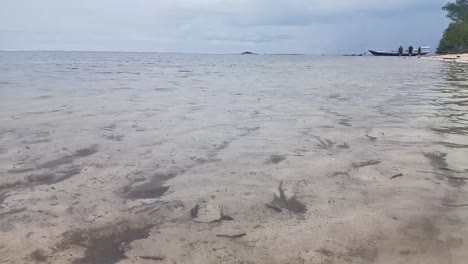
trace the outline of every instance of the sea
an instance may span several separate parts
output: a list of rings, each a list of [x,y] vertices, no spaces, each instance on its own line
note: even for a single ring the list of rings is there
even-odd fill
[[[311,263],[321,259],[327,263],[349,261],[360,263],[389,263],[397,259],[402,263],[443,262],[449,259],[464,259],[463,240],[466,236],[466,182],[468,178],[468,64],[412,58],[287,55],[226,55],[91,52],[0,52],[0,225],[3,254],[10,264],[32,259],[42,260],[49,258],[58,263],[115,263],[126,258],[137,262],[146,257],[180,263],[238,263]]]
[[[413,133],[419,131],[445,137],[457,136],[464,137],[468,135],[468,65],[442,62],[416,58],[408,59],[369,56],[359,57],[289,55],[225,55],[89,52],[0,52],[0,97],[2,129],[6,130],[16,127],[22,117],[32,117],[39,124],[43,116],[64,114],[85,124],[93,122],[93,118],[117,112],[119,116],[138,113],[150,115],[154,109],[182,117],[196,114],[202,117],[199,121],[205,125],[213,125],[264,122],[310,116],[322,118],[337,129],[368,129],[390,127]],[[151,118],[143,118],[134,122],[150,123]]]

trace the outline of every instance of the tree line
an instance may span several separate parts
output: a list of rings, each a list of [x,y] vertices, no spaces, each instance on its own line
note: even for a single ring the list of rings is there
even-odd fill
[[[442,9],[447,12],[447,17],[452,21],[448,27],[445,31],[437,49],[437,54],[456,53],[468,53],[468,0],[456,0],[454,3],[448,2]]]

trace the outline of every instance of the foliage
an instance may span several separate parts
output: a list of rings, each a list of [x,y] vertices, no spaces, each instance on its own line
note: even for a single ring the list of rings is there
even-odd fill
[[[447,12],[447,17],[453,21],[445,31],[442,39],[436,52],[440,54],[447,53],[468,53],[468,0],[456,0],[456,3],[447,3],[442,9]]]
[[[447,3],[442,9],[447,12],[447,17],[449,18],[456,23],[468,22],[468,0],[456,0],[456,2],[454,3]]]

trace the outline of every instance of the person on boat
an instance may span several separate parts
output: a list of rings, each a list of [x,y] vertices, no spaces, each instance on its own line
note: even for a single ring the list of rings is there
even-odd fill
[[[401,45],[398,50],[398,55],[401,57],[403,54],[403,48]]]
[[[417,52],[418,52],[418,57],[420,58],[421,57],[422,49],[419,45]]]
[[[412,45],[410,45],[408,49],[409,57],[411,57],[413,53],[414,49]]]

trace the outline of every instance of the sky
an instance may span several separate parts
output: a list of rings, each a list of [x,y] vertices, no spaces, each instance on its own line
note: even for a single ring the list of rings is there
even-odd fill
[[[399,45],[431,46],[434,51],[449,22],[441,8],[449,0],[246,0],[29,0],[0,0],[0,50],[69,50],[92,51],[140,51],[163,52],[208,53],[238,53],[244,51],[263,53],[347,54],[364,52],[368,49],[387,50],[397,49]]]

